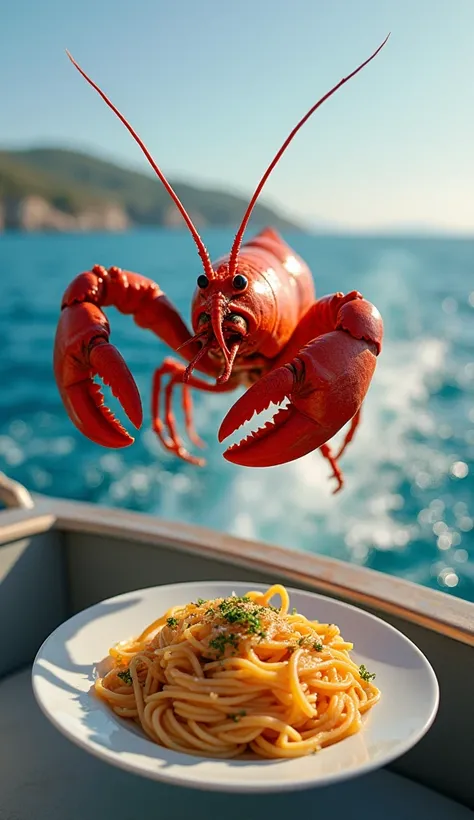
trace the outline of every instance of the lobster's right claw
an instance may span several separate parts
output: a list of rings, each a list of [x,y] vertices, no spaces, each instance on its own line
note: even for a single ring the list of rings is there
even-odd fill
[[[218,438],[222,441],[257,414],[268,408],[270,403],[278,405],[287,400],[287,406],[277,412],[272,421],[266,423],[264,427],[252,433],[243,441],[228,448],[223,455],[226,460],[247,467],[269,467],[293,461],[326,444],[359,410],[369,387],[376,363],[375,345],[363,339],[357,339],[344,331],[338,330],[316,338],[302,349],[290,364],[277,368],[261,378],[231,407],[220,427]]]
[[[119,401],[128,417],[137,429],[141,427],[143,416],[141,401],[137,386],[122,356],[109,342],[110,328],[105,314],[94,303],[84,302],[67,306],[62,310],[55,338],[54,355],[54,373],[61,397],[70,419],[82,433],[97,444],[118,449],[132,444],[134,440],[106,406],[99,385],[92,380],[96,374],[111,388],[113,394]]]

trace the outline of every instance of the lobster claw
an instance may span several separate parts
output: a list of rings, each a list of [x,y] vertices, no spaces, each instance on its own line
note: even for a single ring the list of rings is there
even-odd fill
[[[223,457],[233,463],[249,467],[269,467],[293,461],[320,447],[332,438],[358,411],[365,397],[375,369],[376,353],[374,344],[364,339],[356,339],[346,332],[337,330],[318,337],[302,348],[290,364],[275,369],[255,383],[230,409],[220,427],[218,438],[223,441],[256,414],[266,410],[271,403],[280,404],[287,399],[287,407],[279,410],[271,421],[239,443],[226,450]]]
[[[96,374],[111,388],[113,394],[120,402],[126,414],[136,428],[140,428],[143,417],[141,401],[137,386],[122,356],[109,342],[110,328],[105,314],[94,303],[82,302],[64,308],[61,314],[56,334],[54,350],[54,372],[62,400],[71,420],[80,431],[97,444],[108,447],[119,448],[132,444],[134,440],[106,406],[99,385],[92,380]]]

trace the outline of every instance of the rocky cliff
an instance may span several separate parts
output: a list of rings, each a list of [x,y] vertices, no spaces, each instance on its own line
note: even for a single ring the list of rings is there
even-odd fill
[[[123,231],[138,225],[183,228],[183,219],[160,182],[151,176],[127,170],[107,161],[85,154],[61,149],[43,148],[24,151],[0,151],[0,230],[39,231]],[[222,191],[199,188],[180,182],[171,183],[197,227],[214,226],[234,228],[240,222],[248,201],[242,197]],[[299,227],[262,203],[255,207],[252,219],[253,225],[271,225],[280,230],[295,230]]]

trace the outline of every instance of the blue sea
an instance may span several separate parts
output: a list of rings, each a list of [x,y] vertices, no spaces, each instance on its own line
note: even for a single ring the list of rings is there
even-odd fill
[[[224,460],[216,435],[221,419],[238,395],[194,394],[196,427],[206,442],[207,465],[201,469],[180,461],[162,450],[150,428],[149,400],[153,370],[169,351],[152,334],[137,327],[131,318],[109,308],[113,341],[126,359],[138,383],[145,409],[145,422],[132,447],[116,451],[103,449],[81,436],[69,420],[58,395],[52,372],[52,347],[62,293],[73,276],[97,263],[132,269],[157,281],[188,319],[199,262],[192,240],[184,232],[149,230],[120,235],[3,235],[0,240],[0,469],[37,492],[152,513],[173,520],[194,523],[298,550],[331,555],[474,601],[474,240],[297,236],[285,237],[312,267],[318,294],[358,289],[381,310],[385,323],[385,343],[368,396],[358,435],[342,461],[347,485],[340,495],[332,496],[328,466],[317,452],[282,467],[254,470],[233,466]],[[229,249],[232,237],[227,231],[207,231],[204,238],[214,259]],[[114,410],[119,405],[105,392]]]

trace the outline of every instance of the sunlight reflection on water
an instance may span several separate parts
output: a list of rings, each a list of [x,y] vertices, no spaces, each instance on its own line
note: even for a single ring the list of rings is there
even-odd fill
[[[474,294],[466,285],[472,272],[474,243],[443,240],[364,239],[294,236],[292,245],[312,265],[319,294],[357,288],[380,308],[385,324],[384,347],[364,409],[360,432],[342,461],[347,484],[340,496],[332,497],[327,465],[317,453],[275,469],[250,470],[225,463],[216,437],[220,421],[235,397],[195,394],[196,426],[206,442],[207,466],[201,470],[182,463],[162,451],[148,425],[152,370],[169,351],[125,316],[109,310],[113,339],[131,367],[142,395],[146,419],[133,447],[118,451],[103,450],[82,437],[70,423],[61,404],[52,375],[52,346],[61,295],[70,278],[96,261],[122,264],[157,279],[187,319],[197,263],[191,245],[178,233],[146,232],[121,236],[2,237],[0,245],[0,269],[9,272],[2,282],[0,329],[3,352],[0,362],[2,385],[9,385],[0,396],[0,468],[33,490],[149,512],[171,519],[202,524],[248,538],[258,538],[292,548],[322,553],[363,564],[474,600]],[[215,256],[226,250],[230,234],[213,232],[207,241]],[[183,258],[190,271],[183,275]]]

